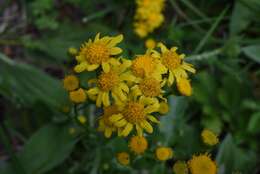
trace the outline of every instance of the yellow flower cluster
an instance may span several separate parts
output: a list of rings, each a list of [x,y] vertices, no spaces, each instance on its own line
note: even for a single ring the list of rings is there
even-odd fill
[[[162,13],[163,7],[164,9],[164,4],[165,0],[136,0],[137,7],[136,12],[134,18],[134,30],[136,34],[140,37],[145,37],[150,33],[154,31],[154,29],[158,28],[162,23],[164,21],[164,17]]]
[[[205,144],[211,146],[212,146],[216,145],[219,141],[218,137],[215,133],[210,130],[206,129],[204,129],[201,134],[202,139]]]
[[[153,133],[153,123],[159,123],[156,113],[166,114],[169,110],[165,93],[165,88],[173,88],[174,83],[182,95],[191,96],[191,86],[188,77],[188,72],[195,73],[193,66],[184,61],[184,54],[178,54],[175,47],[169,49],[161,43],[154,49],[148,49],[145,54],[136,56],[131,59],[116,56],[123,51],[116,45],[123,40],[123,36],[119,35],[114,37],[107,36],[100,38],[100,34],[97,34],[92,42],[90,38],[88,42],[83,44],[75,56],[77,64],[75,65],[74,70],[76,73],[91,72],[95,71],[96,77],[90,79],[87,89],[80,86],[80,80],[74,75],[66,76],[63,82],[64,87],[69,93],[71,101],[77,104],[86,101],[87,97],[91,100],[95,102],[97,107],[102,107],[104,112],[99,121],[98,130],[104,133],[105,137],[111,137],[114,131],[120,136],[126,137],[133,131],[139,136],[143,136],[143,132]],[[136,151],[137,154],[143,152],[140,149]],[[134,149],[135,145],[130,146]]]

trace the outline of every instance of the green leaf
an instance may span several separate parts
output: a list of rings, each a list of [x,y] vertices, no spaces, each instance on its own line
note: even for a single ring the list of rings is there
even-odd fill
[[[245,29],[250,24],[252,17],[251,19],[251,14],[250,9],[242,4],[241,2],[237,1],[236,2],[232,13],[231,20],[229,28],[231,35],[235,35],[239,33]]]
[[[247,56],[249,58],[257,62],[258,63],[260,63],[260,45],[253,45],[245,47],[242,49]]]
[[[238,147],[234,142],[234,141],[233,137],[229,134],[225,138],[221,144],[216,158],[218,165],[219,171],[224,174],[229,174],[233,172],[234,171],[239,171],[242,173],[249,173],[253,172],[254,169],[256,164],[256,153],[250,150],[246,151],[245,150]]]
[[[66,95],[65,91],[62,87],[60,80],[55,79],[43,72],[30,65],[15,62],[11,60],[11,59],[0,53],[0,94],[4,95],[7,98],[15,101],[27,106],[31,105],[37,101],[45,102],[48,106],[61,107],[64,101],[66,101]]]
[[[180,97],[172,96],[169,99],[169,111],[166,115],[162,116],[161,115],[160,123],[160,127],[159,127],[161,132],[164,133],[164,134],[166,138],[166,142],[169,142],[173,135],[173,130],[176,125],[176,123],[180,124],[181,121],[184,122],[184,114],[185,110],[187,107],[187,99],[186,101],[184,97]]]
[[[18,154],[18,158],[21,162],[27,173],[28,174],[41,174],[45,173],[49,171],[60,164],[69,156],[72,151],[74,146],[78,139],[75,139],[70,135],[68,130],[68,126],[62,126],[50,124],[38,130],[29,140],[24,146],[22,151]],[[3,169],[0,173],[4,172],[7,174],[13,170],[7,167]]]
[[[257,112],[252,115],[248,124],[248,131],[252,133],[259,133],[260,131],[260,112]]]

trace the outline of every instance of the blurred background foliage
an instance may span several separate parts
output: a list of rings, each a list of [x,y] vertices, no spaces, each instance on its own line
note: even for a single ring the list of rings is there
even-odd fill
[[[241,173],[245,174],[260,173],[260,72],[260,0],[167,0],[164,11],[165,21],[162,26],[149,36],[157,41],[162,41],[170,46],[175,45],[188,56],[187,60],[195,64],[198,73],[192,78],[193,93],[192,97],[169,96],[170,111],[166,116],[161,118],[161,123],[159,128],[149,140],[151,151],[155,146],[157,141],[164,145],[172,146],[176,155],[174,159],[164,164],[150,160],[144,156],[133,161],[133,168],[120,166],[114,159],[115,153],[128,148],[126,142],[118,138],[107,140],[95,132],[93,125],[99,111],[95,111],[92,104],[86,109],[85,113],[88,117],[88,125],[84,130],[72,124],[67,118],[65,110],[71,110],[71,105],[62,86],[61,79],[70,72],[69,68],[74,60],[67,55],[67,49],[72,46],[79,47],[81,43],[98,32],[104,35],[124,34],[124,42],[120,45],[125,51],[124,56],[131,59],[134,53],[140,54],[145,52],[144,40],[137,37],[133,31],[133,18],[135,10],[135,2],[131,0],[101,0],[97,1],[83,0],[6,0],[0,2],[0,121],[1,125],[0,158],[0,174],[12,174],[19,170],[21,174],[66,173],[133,173],[144,172],[149,169],[149,173],[172,173],[171,168],[175,158],[185,160],[189,159],[192,154],[205,151],[206,147],[201,144],[200,133],[203,128],[209,128],[219,134],[221,141],[211,152],[218,165],[219,174]],[[74,137],[68,133],[72,125],[77,132]],[[89,78],[83,74],[82,79]]]

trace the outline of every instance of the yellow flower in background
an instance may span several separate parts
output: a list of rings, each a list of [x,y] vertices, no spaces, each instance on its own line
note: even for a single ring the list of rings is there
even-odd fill
[[[87,121],[86,117],[84,115],[80,115],[77,117],[78,121],[82,124],[85,124]]]
[[[66,76],[63,80],[63,84],[64,88],[68,91],[71,91],[77,89],[79,86],[79,81],[77,77],[73,75],[70,75]]]
[[[128,153],[126,152],[121,152],[117,154],[117,160],[120,164],[125,166],[128,165],[129,165],[130,161],[130,157]]]
[[[217,172],[217,167],[215,162],[210,158],[208,154],[202,154],[204,155],[193,156],[191,160],[188,163],[190,170],[192,174],[216,174]]]
[[[173,172],[176,174],[188,174],[189,170],[188,172],[188,164],[187,166],[186,162],[182,161],[177,161],[173,166]]]
[[[104,132],[104,134],[106,138],[110,138],[113,132],[117,130],[117,128],[113,125],[111,121],[109,120],[112,115],[120,113],[119,112],[118,107],[116,105],[112,105],[104,108],[104,112],[103,114],[99,119],[98,131]]]
[[[69,133],[70,135],[74,135],[76,133],[76,129],[74,127],[70,127],[69,129]]]
[[[71,46],[68,50],[68,53],[73,56],[77,55],[78,51],[76,48],[72,47]]]
[[[102,103],[105,106],[109,106],[111,103],[110,98],[110,94],[114,100],[116,104],[127,100],[127,95],[129,91],[129,88],[127,84],[128,81],[133,81],[136,79],[135,78],[128,69],[131,65],[131,61],[127,60],[123,60],[122,64],[119,60],[114,60],[114,61],[111,65],[110,70],[107,72],[102,72],[101,74],[96,81],[96,86],[92,88],[90,88],[87,92],[91,100],[96,100],[96,106],[101,107]]]
[[[157,159],[161,161],[165,161],[173,157],[173,152],[171,148],[167,147],[160,147],[156,148],[155,154]]]
[[[112,57],[121,53],[122,52],[121,48],[115,46],[123,40],[123,35],[120,35],[113,37],[106,36],[102,38],[100,38],[100,34],[98,33],[95,37],[94,41],[90,40],[82,45],[78,54],[75,59],[79,62],[78,63],[74,68],[75,72],[79,73],[85,71],[92,71],[96,70],[101,65],[104,72],[109,72],[110,68],[110,61]]]
[[[160,103],[159,112],[161,114],[165,114],[169,112],[169,106],[167,102],[162,102]]]
[[[192,94],[192,88],[189,80],[185,78],[179,78],[181,79],[177,80],[177,88],[180,93],[185,96],[191,96]]]
[[[86,101],[87,97],[86,93],[85,92],[82,88],[77,89],[79,90],[71,91],[69,94],[70,100],[75,103],[82,103]]]
[[[149,50],[148,49],[144,55],[138,55],[132,62],[131,70],[136,77],[143,78],[148,77],[152,77],[158,80],[161,80],[161,75],[167,72],[167,70],[157,59],[152,56],[152,52]]]
[[[164,44],[160,43],[158,45],[161,49],[161,54],[157,52],[154,52],[154,56],[160,59],[163,65],[168,69],[169,73],[168,78],[166,79],[169,86],[172,85],[175,79],[177,80],[177,82],[182,78],[186,78],[187,80],[188,76],[187,71],[193,73],[197,72],[196,71],[193,67],[193,65],[185,62],[183,60],[185,56],[184,54],[179,55],[176,51],[177,49],[177,47],[173,47],[170,49],[167,48]]]
[[[124,137],[128,136],[133,129],[135,129],[136,130],[138,135],[141,136],[143,135],[143,128],[147,133],[151,133],[153,132],[153,128],[150,122],[156,123],[160,123],[159,122],[152,114],[151,116],[152,113],[157,111],[159,107],[159,104],[157,100],[152,98],[140,97],[139,99],[135,98],[128,101],[122,106],[122,109],[120,114],[116,114],[112,116],[111,115],[110,121],[114,123],[113,124],[119,128],[119,136],[124,136]]]
[[[136,0],[137,7],[134,18],[134,30],[136,34],[140,37],[145,37],[150,33],[152,32],[161,25],[164,20],[164,15],[163,17],[162,12],[164,5],[164,1],[166,0]]]
[[[150,38],[145,41],[145,45],[147,49],[154,49],[156,46],[156,41],[153,39]]]
[[[204,143],[210,146],[214,146],[215,145],[219,142],[218,136],[213,132],[207,129],[204,129],[201,134],[202,139]]]
[[[136,154],[140,154],[144,153],[148,146],[148,143],[145,137],[141,136],[134,136],[130,139],[129,146],[130,150],[134,152]]]

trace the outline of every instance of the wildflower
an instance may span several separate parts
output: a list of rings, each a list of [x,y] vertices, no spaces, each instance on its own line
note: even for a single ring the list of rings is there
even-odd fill
[[[65,77],[63,81],[63,85],[64,87],[67,91],[71,91],[77,89],[79,86],[79,81],[77,77],[73,75],[69,75]]]
[[[156,43],[155,40],[154,40],[150,38],[151,39],[148,39],[145,41],[145,45],[147,49],[154,49],[156,47]]]
[[[210,158],[208,154],[202,154],[204,155],[193,156],[191,160],[188,163],[190,170],[192,174],[216,174],[217,172],[217,167],[215,162]]]
[[[79,90],[71,91],[70,94],[69,92],[70,100],[75,103],[80,103],[84,102],[87,98],[87,96],[85,92],[82,88],[77,89]]]
[[[83,115],[81,115],[77,117],[78,121],[82,124],[85,124],[87,121],[86,117]]]
[[[108,106],[111,104],[110,99],[110,95],[112,95],[112,97],[115,101],[117,103],[121,103],[121,102],[126,100],[129,89],[126,83],[128,81],[134,81],[135,77],[132,75],[130,71],[127,71],[127,69],[130,65],[130,61],[124,59],[123,63],[117,62],[113,64],[108,72],[102,72],[101,74],[96,81],[96,86],[88,90],[87,92],[91,99],[92,99],[96,100],[96,104],[99,108],[103,103],[104,106]]]
[[[167,102],[162,102],[160,103],[159,112],[161,114],[165,114],[169,112],[169,107]]]
[[[172,47],[171,49],[167,49],[167,47],[161,43],[158,44],[158,45],[161,49],[161,54],[157,53],[159,52],[154,52],[154,56],[160,59],[161,60],[163,65],[167,68],[169,73],[168,76],[167,81],[169,86],[172,85],[175,79],[177,80],[177,82],[182,78],[186,78],[187,80],[188,75],[186,71],[188,71],[192,73],[195,73],[195,69],[194,69],[192,64],[187,63],[183,60],[185,56],[184,54],[179,55],[179,54],[176,53],[177,47]]]
[[[216,145],[219,141],[219,140],[216,134],[213,132],[207,129],[204,129],[201,134],[202,139],[205,144],[212,146]]]
[[[161,63],[157,59],[152,56],[151,51],[148,50],[144,55],[139,55],[133,60],[132,64],[131,69],[134,75],[140,78],[151,77],[152,77],[158,80],[161,80],[161,74],[166,73],[167,71]]]
[[[156,158],[161,161],[165,161],[171,158],[172,158],[173,154],[173,152],[171,148],[167,147],[158,147],[155,152]]]
[[[143,128],[147,133],[151,133],[153,132],[153,128],[150,122],[159,123],[159,122],[155,117],[151,115],[152,113],[157,111],[159,107],[159,104],[157,100],[152,98],[140,97],[141,98],[137,98],[131,99],[125,103],[122,107],[121,113],[111,116],[110,121],[114,123],[114,125],[121,129],[119,129],[119,135],[122,136],[128,136],[131,131],[135,128],[137,132],[138,135],[141,136],[143,135]]]
[[[68,50],[68,53],[73,56],[77,55],[78,51],[76,48],[72,47],[71,46]]]
[[[120,54],[122,52],[121,48],[115,46],[123,40],[123,35],[120,35],[113,37],[106,36],[102,38],[100,38],[100,34],[98,33],[95,37],[94,41],[90,40],[82,45],[78,54],[79,55],[75,57],[79,64],[74,67],[75,72],[79,73],[85,71],[92,71],[96,70],[99,66],[102,66],[103,70],[103,71],[108,72],[110,68],[110,61],[112,57],[112,56]]]
[[[141,136],[134,136],[130,139],[129,146],[130,150],[137,154],[141,154],[144,153],[148,146],[148,143],[145,137]]]
[[[175,174],[188,174],[188,168],[187,164],[183,161],[177,161],[173,166],[173,170]]]
[[[106,138],[110,138],[113,132],[117,130],[115,126],[114,126],[110,120],[110,117],[114,114],[118,114],[119,112],[118,107],[116,105],[112,105],[104,108],[104,112],[102,116],[100,117],[99,122],[98,130],[102,132],[104,132],[104,134]]]
[[[185,78],[180,78],[177,82],[177,87],[179,91],[182,95],[189,96],[193,95],[192,94],[192,88],[189,80]]]
[[[130,162],[130,157],[128,153],[126,152],[121,152],[117,154],[117,160],[121,165],[125,165],[125,166],[129,164]]]
[[[136,0],[137,7],[136,12],[134,18],[135,19],[134,26],[134,30],[136,34],[140,37],[144,37],[148,35],[148,34],[152,32],[161,25],[164,20],[164,17],[161,12],[162,12],[164,5],[164,0],[148,1],[150,0]]]

